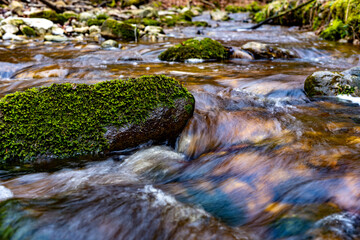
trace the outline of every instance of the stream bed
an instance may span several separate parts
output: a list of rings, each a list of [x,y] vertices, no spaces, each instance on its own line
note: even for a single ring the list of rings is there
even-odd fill
[[[360,64],[360,48],[351,45],[320,40],[313,33],[291,28],[267,25],[253,31],[243,29],[251,25],[242,21],[244,14],[235,14],[232,21],[216,23],[209,20],[206,14],[199,18],[207,21],[214,27],[208,28],[187,27],[166,29],[167,39],[163,41],[122,42],[122,48],[105,50],[94,42],[45,43],[34,41],[24,44],[0,42],[0,96],[34,87],[66,82],[90,83],[119,78],[136,77],[149,74],[163,74],[174,77],[183,83],[195,97],[196,105],[194,114],[174,146],[145,144],[135,149],[113,153],[104,159],[87,159],[42,166],[34,170],[17,167],[0,171],[0,235],[5,239],[214,239],[360,239],[360,110],[359,104],[346,99],[328,97],[309,99],[303,91],[304,80],[314,71],[325,70],[341,71]],[[300,58],[285,60],[255,60],[233,59],[221,62],[175,63],[158,61],[158,55],[168,47],[192,37],[211,37],[230,47],[239,47],[249,41],[269,43],[293,50]]]

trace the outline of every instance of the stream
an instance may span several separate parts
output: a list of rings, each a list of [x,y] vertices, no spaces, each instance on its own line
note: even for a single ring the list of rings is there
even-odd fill
[[[206,13],[195,19],[209,21],[211,28],[187,27],[164,29],[169,38],[161,41],[122,42],[122,48],[105,50],[94,42],[45,43],[36,41],[25,43],[0,42],[0,96],[34,87],[66,82],[87,83],[152,74],[163,74],[174,77],[183,83],[195,97],[196,105],[194,114],[174,146],[145,144],[135,149],[116,152],[102,159],[85,159],[41,166],[35,169],[20,167],[0,170],[0,239],[77,239],[292,239],[360,239],[360,161],[360,106],[349,100],[331,97],[308,99],[303,90],[304,80],[313,72],[323,70],[341,71],[360,64],[360,48],[352,45],[323,41],[313,33],[285,27],[266,25],[254,31],[244,29],[252,25],[243,21],[245,14],[233,14],[230,22],[212,22]],[[259,60],[231,59],[223,62],[171,63],[158,60],[158,55],[168,47],[192,37],[211,37],[230,47],[239,47],[250,41],[269,43],[292,50],[301,56],[297,59]]]

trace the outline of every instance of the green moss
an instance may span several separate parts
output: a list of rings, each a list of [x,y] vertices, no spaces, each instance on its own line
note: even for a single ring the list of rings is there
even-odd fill
[[[144,0],[123,0],[122,3],[122,7],[125,7],[133,5],[135,6],[139,6],[146,3],[146,1]]]
[[[96,19],[101,20],[105,20],[109,18],[109,17],[110,16],[105,13],[101,13],[97,15],[96,14]]]
[[[247,11],[245,7],[241,6],[232,5],[228,5],[225,7],[225,11],[232,13],[246,12]]]
[[[207,27],[210,25],[205,21],[193,21],[192,24],[193,25],[197,27]]]
[[[92,85],[67,83],[63,84],[54,84],[49,87],[33,88],[25,91],[7,95],[0,100],[0,162],[4,163],[9,161],[24,162],[31,161],[38,157],[47,157],[66,158],[81,155],[105,152],[109,146],[107,140],[103,137],[106,131],[105,127],[112,125],[120,127],[129,123],[141,124],[145,121],[151,111],[160,106],[173,106],[175,98],[192,98],[191,94],[174,79],[161,75],[158,76],[143,76],[136,79],[107,81]]]
[[[31,36],[36,36],[36,33],[34,29],[28,26],[25,26],[21,27],[21,32],[25,35],[30,37]]]
[[[102,19],[98,20],[100,19],[90,19],[88,20],[87,21],[87,25],[90,26],[97,25],[95,26],[100,26],[106,21]]]
[[[73,12],[69,11],[67,12],[65,12],[62,14],[64,18],[68,20],[68,19],[72,18],[77,19],[79,19],[79,15]]]
[[[345,24],[339,19],[334,19],[330,24],[320,35],[323,38],[327,40],[337,40],[345,37],[348,33],[348,26]]]
[[[160,26],[161,24],[159,21],[147,18],[143,18],[141,22],[146,26]]]
[[[355,93],[355,88],[354,86],[344,85],[339,84],[338,83],[337,88],[336,94],[341,95],[351,95]]]
[[[194,14],[189,10],[187,11],[185,11],[181,16],[180,14],[180,19],[182,19],[186,21],[192,21],[192,17],[194,17]]]
[[[215,60],[226,59],[229,57],[229,53],[227,49],[218,42],[209,38],[206,38],[201,40],[191,39],[184,42],[168,49],[159,55],[159,59],[167,61],[184,61],[188,59],[194,58],[201,59],[210,59]]]
[[[73,13],[65,13],[59,14],[52,10],[43,10],[45,11],[34,12],[36,13],[31,13],[30,16],[32,18],[43,18],[47,19],[56,23],[64,24],[67,20],[73,17],[76,17],[77,19],[77,14],[74,15]]]
[[[131,25],[123,22],[117,21],[113,19],[106,19],[102,25],[102,30],[105,29],[109,29],[114,38],[121,38],[125,40],[135,40],[135,36],[139,36],[138,30],[134,27]],[[136,34],[135,35],[135,30],[138,33]]]

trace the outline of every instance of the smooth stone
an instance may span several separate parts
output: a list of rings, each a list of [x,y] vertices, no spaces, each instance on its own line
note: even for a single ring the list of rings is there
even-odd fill
[[[234,49],[234,50],[231,55],[230,58],[234,58],[245,59],[253,60],[254,58],[253,56],[245,51],[238,49]]]
[[[89,33],[91,34],[96,33],[100,33],[101,31],[99,26],[96,26],[94,25],[89,28]]]
[[[13,25],[8,24],[4,25],[0,27],[5,33],[14,34],[18,32],[19,31],[18,27],[17,27]]]
[[[81,27],[79,28],[74,28],[74,31],[78,33],[85,33],[89,32],[89,27]]]
[[[104,41],[101,45],[102,48],[118,48],[119,45],[117,41],[113,40],[109,39],[111,40],[108,40]]]
[[[54,25],[51,32],[53,35],[64,35],[64,30],[63,29],[59,27]]]
[[[161,33],[164,33],[163,28],[158,26],[146,26],[144,30],[145,33],[151,35],[157,35]]]
[[[266,58],[266,59],[279,58],[294,58],[298,57],[295,53],[287,49],[272,46],[268,44],[256,42],[249,42],[245,44],[240,48],[252,54],[256,60],[257,59]]]
[[[11,33],[5,33],[2,37],[3,40],[12,40],[19,41],[23,40],[22,38],[18,36]]]
[[[44,38],[46,41],[57,42],[63,42],[68,40],[68,38],[64,36],[50,35],[45,35]]]
[[[22,15],[23,13],[24,7],[22,3],[17,1],[11,1],[10,5],[9,6],[10,10],[15,13],[19,15]]]

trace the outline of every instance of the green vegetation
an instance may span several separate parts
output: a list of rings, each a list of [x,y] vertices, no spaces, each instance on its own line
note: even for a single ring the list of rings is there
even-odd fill
[[[32,18],[44,18],[53,21],[53,22],[63,24],[68,20],[73,17],[77,19],[78,15],[73,13],[67,12],[60,14],[59,14],[52,10],[43,10],[45,11],[34,12],[36,13],[31,13],[30,16]]]
[[[263,8],[258,4],[259,3],[255,1],[245,6],[227,5],[225,9],[228,12],[233,13],[246,12],[250,12],[254,13],[258,12]]]
[[[182,43],[168,49],[159,55],[159,59],[166,61],[177,61],[181,62],[192,58],[212,60],[218,60],[225,59],[229,58],[229,53],[227,49],[222,45],[218,42],[209,38],[207,38],[200,40],[194,39],[190,39]]]
[[[141,20],[141,24],[142,23],[146,26],[159,26],[162,24],[158,21],[153,19],[145,18],[144,18]]]
[[[336,19],[332,21],[331,21],[330,25],[323,31],[321,32],[320,36],[325,39],[328,40],[337,40],[343,38],[348,35],[348,25],[345,25],[340,19]]]
[[[135,79],[106,81],[92,85],[67,83],[63,84],[54,84],[49,87],[34,88],[21,92],[10,94],[0,100],[0,162],[5,163],[10,161],[21,162],[29,162],[40,157],[47,157],[66,158],[80,155],[101,153],[107,150],[109,146],[104,136],[107,126],[115,126],[120,127],[128,123],[141,124],[146,120],[150,112],[160,106],[173,106],[175,98],[192,98],[191,94],[174,79],[161,75],[158,76],[145,76]]]
[[[358,0],[317,0],[299,9],[277,19],[272,22],[274,24],[288,25],[305,26],[314,30],[317,30],[321,37],[328,40],[337,40],[344,38],[351,40],[360,39],[360,5]],[[256,22],[260,22],[271,16],[273,16],[297,6],[299,2],[295,0],[276,0],[268,4],[259,12],[254,15],[253,18]]]
[[[87,21],[87,25],[90,26],[97,25],[95,26],[100,26],[106,21],[102,19],[90,19],[88,20]]]
[[[27,36],[31,37],[32,36],[36,36],[36,33],[34,29],[28,26],[23,26],[20,28],[22,33]]]
[[[355,87],[353,86],[347,85],[343,85],[339,84],[335,87],[337,87],[337,91],[336,94],[341,95],[351,95],[355,93]]]

